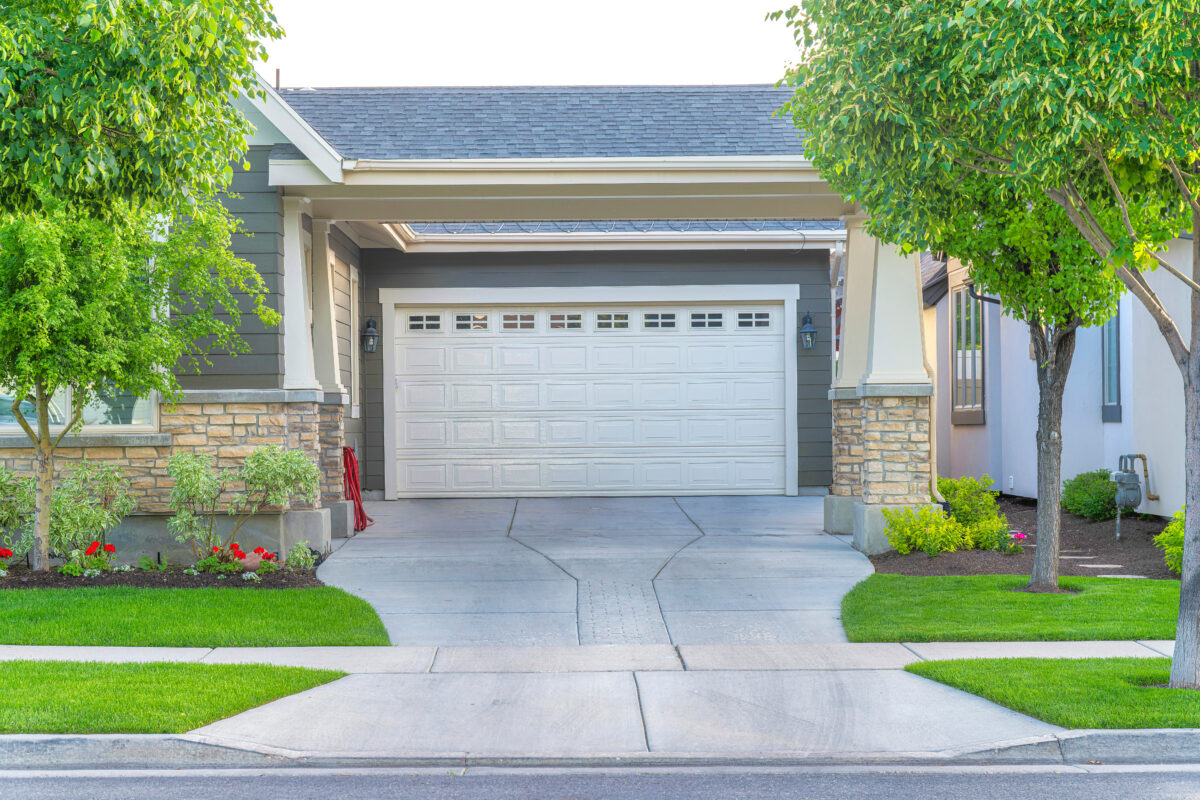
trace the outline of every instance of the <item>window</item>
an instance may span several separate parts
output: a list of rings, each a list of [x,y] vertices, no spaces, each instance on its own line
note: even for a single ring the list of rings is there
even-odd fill
[[[770,312],[739,312],[737,315],[737,327],[742,329],[751,328],[766,328],[770,327]]]
[[[441,329],[440,314],[426,314],[422,315],[408,315],[408,329],[411,331],[432,331]]]
[[[549,316],[549,325],[550,329],[559,330],[579,330],[583,328],[582,314],[578,313],[551,313]]]
[[[141,397],[120,391],[100,394],[82,410],[83,432],[95,432],[97,428],[108,432],[117,427],[147,429],[155,427],[156,397]],[[65,389],[58,392],[51,398],[49,406],[49,423],[52,428],[60,428],[68,422],[71,414],[71,391]],[[0,390],[0,431],[11,433],[23,432],[11,408],[13,396],[6,390]],[[34,403],[28,400],[19,404],[22,414],[30,425],[36,427],[37,414]]]
[[[602,330],[625,329],[629,328],[629,313],[598,313],[596,316],[596,328]]]
[[[1120,388],[1120,317],[1119,313],[1102,326],[1101,332],[1102,346],[1102,421],[1106,423],[1113,422],[1121,422],[1122,416]]]
[[[486,331],[489,327],[489,315],[486,313],[457,313],[455,316],[455,329],[469,331]]]
[[[676,329],[676,313],[645,313],[643,316],[643,326],[647,329]]]
[[[963,425],[984,424],[984,332],[982,300],[972,297],[966,287],[955,289],[952,295],[952,339],[951,343],[952,375],[952,404],[951,423]]]
[[[699,312],[691,314],[691,328],[696,329],[718,329],[723,327],[723,312]]]
[[[507,313],[502,315],[502,328],[505,330],[531,330],[535,328],[535,315],[532,313]]]

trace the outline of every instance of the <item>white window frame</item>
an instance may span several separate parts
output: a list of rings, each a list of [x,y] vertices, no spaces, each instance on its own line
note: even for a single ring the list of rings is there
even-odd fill
[[[771,309],[739,308],[731,311],[732,323],[730,330],[741,331],[775,331],[777,314]],[[752,316],[750,321],[752,324],[748,326],[741,325],[741,317],[744,314],[756,315],[767,314],[766,325],[758,325],[759,320]]]
[[[472,311],[455,310],[448,315],[453,326],[449,330],[456,334],[461,333],[481,334],[485,335],[493,331],[493,322],[496,318],[496,314],[489,309]],[[460,316],[472,317],[467,323],[468,327],[460,328]],[[478,321],[473,318],[480,315],[484,316],[484,327],[474,327]]]
[[[729,330],[727,323],[730,313],[724,309],[702,309],[688,309],[687,314],[687,330],[691,332],[719,332]],[[697,320],[693,317],[703,315],[704,325],[698,326],[694,324]],[[719,324],[714,326],[710,324],[713,320],[712,315],[719,315]]]
[[[630,331],[634,330],[633,325],[635,312],[626,310],[608,310],[595,312],[594,311],[593,318],[594,331],[616,332],[614,331]],[[624,315],[625,319],[619,320],[615,319],[616,315]],[[606,321],[599,319],[603,315],[612,318]],[[616,325],[620,322],[624,322],[624,327],[619,327]],[[602,326],[602,322],[610,323],[606,326]]]
[[[665,310],[654,309],[641,312],[642,330],[649,331],[657,333],[662,331],[681,332],[687,329],[680,327],[681,317],[687,318],[688,311],[682,310]],[[667,326],[662,325],[662,317],[665,313],[671,315],[671,325]],[[650,326],[647,316],[652,314],[659,318],[653,321],[659,324]]]
[[[395,380],[396,370],[397,310],[417,305],[470,307],[495,305],[532,306],[616,304],[630,303],[631,294],[637,297],[636,305],[771,303],[782,304],[781,319],[795,320],[800,288],[798,284],[766,284],[756,285],[726,284],[701,286],[594,287],[483,288],[379,289],[379,299],[383,310],[380,329],[382,340],[384,381]],[[797,496],[799,459],[797,337],[784,334],[785,444],[785,495]],[[397,441],[395,391],[384,391],[384,498],[397,498]]]
[[[952,290],[950,295],[951,305],[949,346],[951,363],[951,423],[955,425],[986,425],[985,406],[987,386],[986,375],[986,317],[983,300],[972,297],[966,284]],[[969,363],[971,378],[965,376]],[[970,391],[964,391],[964,386],[968,386]]]
[[[1120,423],[1122,418],[1121,375],[1121,315],[1119,311],[1101,327],[1101,414],[1103,423]]]
[[[150,410],[149,421],[145,423],[121,424],[113,424],[95,423],[82,425],[78,430],[77,434],[95,434],[148,433],[158,432],[160,428],[160,413],[161,399],[157,392],[151,392],[146,398]],[[14,423],[0,425],[0,435],[20,433],[24,436],[24,431],[14,418]],[[72,406],[72,389],[66,388],[65,406],[69,413]],[[53,434],[63,431],[64,425],[53,422],[49,429]],[[33,419],[29,419],[30,425],[36,428],[36,424]]]
[[[582,333],[587,332],[587,313],[581,310],[561,309],[549,309],[546,314],[546,320],[547,332],[554,334],[571,332]],[[560,315],[565,318],[561,321],[561,327],[555,327],[554,315]],[[578,323],[577,327],[568,327],[572,323]],[[568,316],[575,316],[579,319],[567,319]]]

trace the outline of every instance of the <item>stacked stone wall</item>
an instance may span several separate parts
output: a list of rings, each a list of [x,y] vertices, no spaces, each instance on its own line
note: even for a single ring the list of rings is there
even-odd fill
[[[305,451],[322,469],[321,498],[314,504],[293,503],[292,508],[317,508],[333,499],[341,499],[341,473],[340,460],[335,469],[328,466],[326,454],[334,449],[334,439],[341,436],[341,414],[318,408],[318,403],[187,403],[160,407],[159,435],[146,436],[147,440],[170,436],[170,444],[79,447],[69,437],[55,452],[55,469],[58,476],[81,460],[102,461],[120,466],[128,479],[137,501],[137,513],[169,513],[168,498],[174,481],[167,473],[168,460],[173,453],[183,451],[213,453],[218,467],[239,469],[246,457],[259,446],[273,444]],[[20,474],[33,474],[33,453],[32,447],[0,447],[0,465]],[[115,441],[136,439],[138,434],[114,434],[110,438]],[[231,483],[227,488],[230,496],[244,487]],[[327,415],[331,421],[327,431],[321,425]]]
[[[861,400],[857,398],[833,399],[833,482],[830,489],[830,495],[846,497],[857,497],[861,495],[863,457],[864,453],[862,434]]]
[[[862,397],[861,401],[862,439],[862,500],[869,505],[911,505],[929,503],[930,467],[930,397]]]

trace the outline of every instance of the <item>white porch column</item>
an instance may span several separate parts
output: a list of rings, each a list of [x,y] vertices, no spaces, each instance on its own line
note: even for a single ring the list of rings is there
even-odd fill
[[[312,260],[312,335],[316,378],[325,393],[343,395],[347,390],[341,385],[338,358],[333,282],[335,270],[334,255],[329,243],[329,233],[333,221],[313,219],[313,237]]]
[[[284,339],[284,366],[283,389],[319,389],[320,385],[315,377],[312,339],[308,317],[309,293],[305,235],[301,218],[308,199],[297,197],[284,197],[283,246],[282,324]]]
[[[861,498],[854,508],[854,546],[867,554],[889,550],[882,510],[930,503],[931,455],[931,417],[932,379],[924,367],[923,308],[918,255],[904,255],[894,246],[877,242],[870,314],[866,370],[857,387],[861,422]]]
[[[862,443],[861,404],[857,388],[867,369],[873,292],[878,242],[864,230],[865,215],[859,214],[844,218],[847,231],[847,241],[844,259],[842,289],[841,335],[837,369],[829,396],[832,402],[833,424],[833,476],[829,494],[824,501],[824,529],[830,533],[853,534],[854,508],[861,498]]]

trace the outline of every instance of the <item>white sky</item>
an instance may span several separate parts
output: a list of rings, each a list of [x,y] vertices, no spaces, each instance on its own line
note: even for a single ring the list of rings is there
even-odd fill
[[[258,69],[273,84],[277,67],[282,70],[282,86],[633,84],[774,83],[797,54],[790,32],[781,22],[765,22],[766,13],[791,5],[793,0],[465,0],[274,0],[274,9],[287,37],[270,45],[270,61]]]

